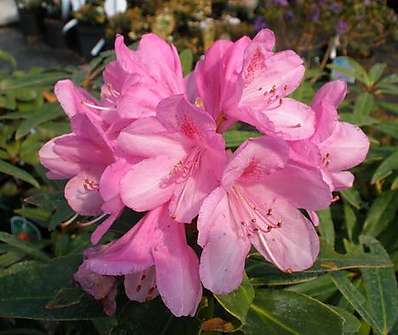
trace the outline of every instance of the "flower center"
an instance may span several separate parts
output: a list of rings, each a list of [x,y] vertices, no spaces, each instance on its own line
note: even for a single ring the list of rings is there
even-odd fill
[[[249,237],[253,234],[268,233],[273,229],[280,228],[282,224],[282,219],[277,217],[274,213],[272,207],[266,206],[259,206],[240,186],[234,186],[229,193],[230,206],[233,218],[241,227],[245,235]]]

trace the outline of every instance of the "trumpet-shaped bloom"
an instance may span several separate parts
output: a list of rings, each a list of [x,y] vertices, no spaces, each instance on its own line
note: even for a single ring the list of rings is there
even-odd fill
[[[182,94],[162,100],[158,107],[156,118],[141,119],[133,123],[120,134],[119,141],[119,146],[130,155],[137,156],[145,158],[131,168],[121,180],[121,195],[123,203],[127,206],[137,211],[143,211],[150,210],[170,201],[169,208],[171,216],[178,221],[189,223],[197,215],[203,199],[217,186],[220,178],[225,158],[224,142],[221,135],[216,133],[216,124],[210,115],[190,104]]]
[[[308,139],[290,143],[292,149],[292,158],[304,164],[309,164],[319,168],[323,171],[325,180],[327,180],[332,190],[341,190],[351,187],[354,179],[352,173],[345,171],[361,163],[366,157],[369,147],[369,142],[367,137],[360,128],[354,125],[344,122],[338,121],[337,107],[345,97],[347,88],[345,82],[341,81],[335,81],[325,84],[316,94],[312,103],[312,107],[316,114],[316,132]]]
[[[297,208],[314,210],[327,207],[331,200],[331,193],[327,184],[323,181],[322,174],[316,169],[306,168],[288,161],[289,148],[285,142],[271,137],[263,137],[255,140],[249,140],[241,145],[225,168],[220,187],[216,188],[205,200],[201,208],[198,220],[199,237],[198,242],[203,248],[200,264],[200,276],[205,287],[216,293],[225,294],[237,288],[242,279],[245,260],[252,244],[268,261],[274,263],[280,270],[288,272],[304,270],[312,266],[319,252],[319,244],[317,235],[311,223]]]
[[[184,225],[172,220],[168,213],[167,206],[162,206],[147,213],[143,219],[128,232],[119,239],[103,249],[95,255],[86,260],[87,267],[93,272],[104,275],[125,275],[125,286],[129,297],[139,301],[152,294],[152,287],[157,289],[167,307],[177,316],[188,315],[194,315],[201,298],[202,290],[199,277],[197,256],[191,248],[187,245]],[[156,286],[139,282],[143,278],[136,274],[150,271],[145,276],[150,283],[154,283],[153,274],[153,268],[155,274]]]
[[[262,132],[289,140],[296,140],[310,137],[314,131],[314,112],[306,105],[286,97],[298,87],[302,80],[304,73],[303,60],[291,50],[274,53],[273,51],[275,40],[274,34],[268,29],[263,29],[251,40],[245,36],[235,43],[227,41],[218,41],[207,51],[203,60],[199,62],[195,70],[195,76],[198,95],[207,111],[216,119],[221,130],[226,128],[235,120],[244,121],[256,127]]]
[[[98,102],[82,89],[77,87],[69,80],[57,82],[55,90],[58,99],[70,120],[72,132],[55,138],[46,143],[39,151],[39,157],[42,164],[49,170],[48,177],[54,179],[69,179],[65,187],[65,197],[70,207],[79,214],[89,216],[94,216],[104,213],[111,215],[99,226],[92,236],[93,243],[97,243],[113,222],[120,214],[124,206],[119,198],[119,181],[127,170],[137,159],[133,157],[121,157],[118,153],[112,135],[108,136],[112,125],[108,122],[103,110],[99,106]]]

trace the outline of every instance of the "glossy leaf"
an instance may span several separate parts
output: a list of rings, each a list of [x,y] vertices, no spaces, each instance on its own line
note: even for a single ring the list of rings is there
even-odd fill
[[[250,335],[266,334],[273,335],[299,335],[303,334],[320,335],[338,335],[343,334],[343,327],[344,319],[333,309],[317,300],[305,295],[287,291],[279,290],[256,290],[256,296],[250,308],[247,318],[247,323],[243,328],[245,334]]]
[[[386,178],[388,176],[394,171],[398,169],[398,150],[397,150],[384,160],[382,162],[378,167],[374,173],[371,181],[373,184],[379,180],[382,179]]]

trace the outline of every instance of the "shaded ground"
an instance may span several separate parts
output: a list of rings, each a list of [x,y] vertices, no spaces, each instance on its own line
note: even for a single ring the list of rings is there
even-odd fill
[[[69,50],[58,49],[54,49],[48,46],[40,39],[25,38],[19,31],[17,26],[9,26],[5,27],[0,27],[0,49],[9,53],[17,60],[18,69],[27,69],[33,67],[61,67],[67,65],[79,64],[82,63],[82,59],[75,53]]]

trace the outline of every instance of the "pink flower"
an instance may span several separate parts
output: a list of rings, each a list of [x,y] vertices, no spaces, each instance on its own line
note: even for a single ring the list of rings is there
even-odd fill
[[[137,211],[143,211],[150,210],[170,201],[169,208],[171,217],[180,222],[189,223],[197,214],[204,198],[218,185],[225,159],[224,141],[221,135],[216,133],[216,126],[214,120],[206,112],[191,105],[183,95],[178,95],[162,100],[158,106],[156,118],[149,118],[137,120],[124,130],[119,137],[119,145],[128,155],[143,157],[142,161],[132,167],[121,180],[121,195],[123,203],[127,206]]]
[[[125,285],[128,296],[138,301],[144,300],[147,295],[153,293],[154,286],[140,283],[141,276],[136,274],[155,269],[156,285],[158,291],[167,307],[177,316],[188,315],[194,315],[201,298],[202,290],[199,277],[197,256],[191,248],[187,245],[184,225],[172,220],[168,213],[167,206],[165,205],[148,212],[140,222],[118,240],[113,242],[95,255],[87,259],[87,267],[93,272],[104,275],[125,275]],[[152,277],[151,283],[155,282]]]
[[[345,82],[337,80],[329,83],[322,86],[315,96],[312,103],[312,108],[316,114],[316,129],[314,134],[308,139],[294,142],[290,142],[292,150],[292,159],[308,165],[320,168],[324,175],[325,180],[329,183],[332,191],[336,190],[340,190],[352,187],[354,177],[351,172],[345,171],[361,163],[366,157],[369,147],[369,142],[367,137],[359,127],[345,122],[338,121],[337,107],[345,97],[347,88]]]
[[[274,34],[269,29],[262,29],[252,41],[246,36],[234,43],[227,41],[217,41],[206,53],[204,59],[198,63],[194,74],[199,98],[208,112],[217,120],[217,124],[221,130],[226,128],[237,120],[243,121],[252,125],[262,132],[289,140],[296,140],[310,137],[314,131],[314,113],[307,105],[286,97],[297,88],[303,79],[304,71],[303,60],[291,50],[274,53],[273,49],[275,42]]]
[[[182,69],[177,51],[174,46],[169,44],[154,34],[144,34],[141,39],[137,51],[131,50],[125,46],[122,35],[116,38],[115,45],[116,60],[107,66],[104,73],[104,77],[107,84],[106,89],[102,92],[114,92],[115,98],[113,101],[121,118],[134,119],[155,115],[156,107],[161,100],[172,95],[184,93],[184,83]]]
[[[138,160],[134,157],[125,155],[121,157],[117,151],[112,135],[108,135],[113,126],[104,115],[104,110],[97,108],[100,104],[85,91],[77,87],[69,80],[57,82],[55,92],[59,101],[70,120],[72,132],[55,138],[46,143],[39,151],[40,162],[49,170],[47,176],[52,179],[69,179],[65,187],[65,197],[73,210],[81,215],[94,216],[106,213],[111,215],[96,229],[92,236],[93,243],[97,243],[113,222],[120,214],[124,206],[120,200],[118,182],[130,166]],[[115,122],[120,122],[116,117]]]
[[[304,167],[288,161],[289,147],[284,141],[269,137],[262,137],[257,139],[245,141],[235,153],[225,169],[220,186],[213,191],[204,201],[199,213],[198,224],[199,235],[198,242],[203,248],[200,264],[200,276],[205,287],[218,294],[228,293],[238,287],[242,279],[245,260],[252,244],[264,257],[283,271],[302,271],[312,266],[319,252],[319,241],[312,224],[297,208],[314,210],[327,207],[331,200],[331,193],[328,186],[322,179],[322,175],[317,169]]]

